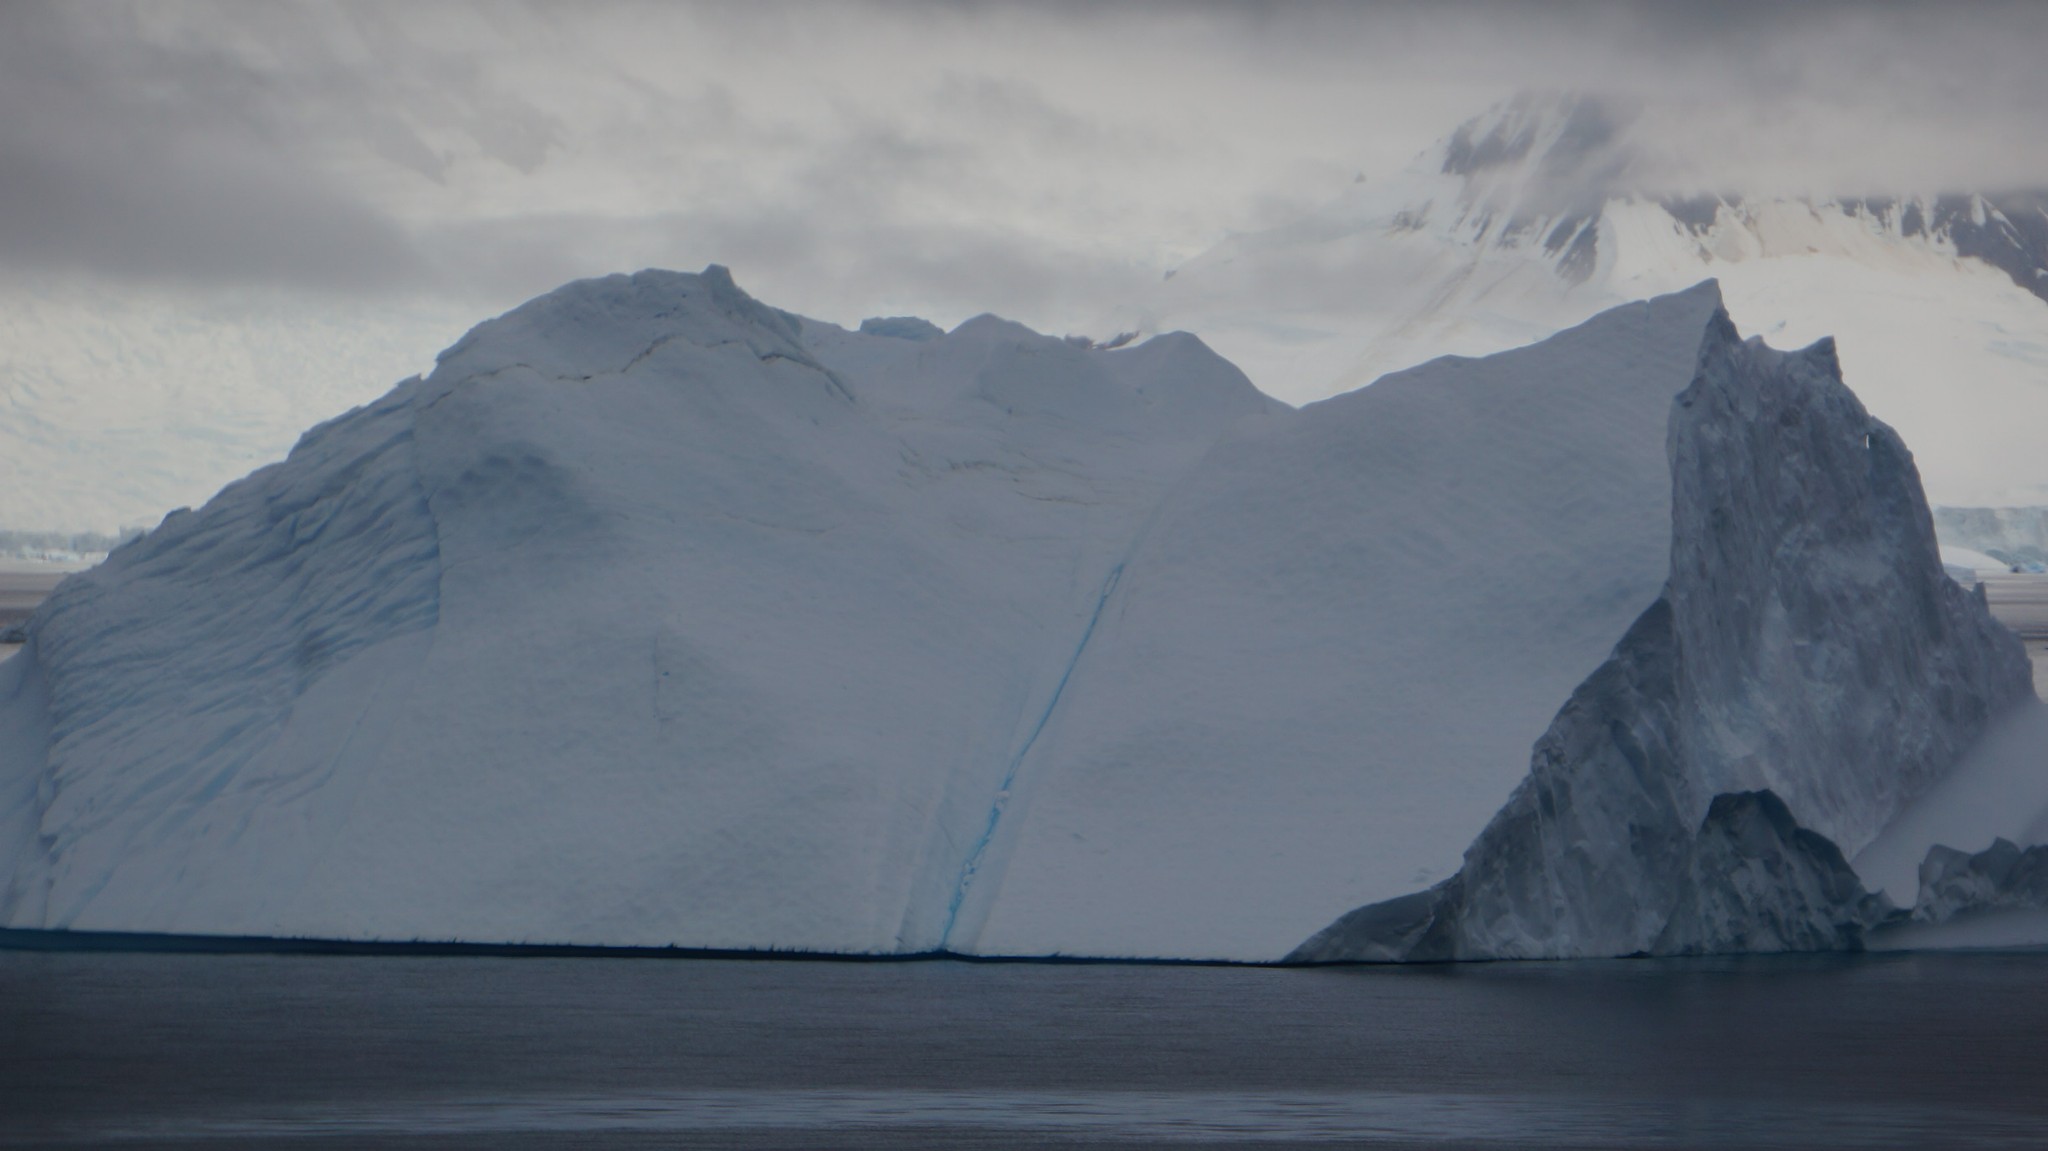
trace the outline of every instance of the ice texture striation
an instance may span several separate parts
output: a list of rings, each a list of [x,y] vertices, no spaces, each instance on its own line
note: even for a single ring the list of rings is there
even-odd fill
[[[1843,384],[1830,342],[1788,355],[1739,338],[1724,313],[1715,315],[1700,350],[1696,377],[1670,410],[1672,521],[1670,581],[1609,657],[1575,692],[1535,748],[1528,777],[1468,850],[1460,874],[1430,891],[1343,917],[1294,952],[1297,960],[1558,957],[1836,946],[1854,938],[1872,911],[1839,854],[1863,849],[1897,813],[1949,773],[1993,720],[2031,698],[2031,672],[2020,642],[1944,574],[1911,456],[1890,428],[1871,418]],[[1745,863],[1745,843],[1755,848],[1781,863]]]

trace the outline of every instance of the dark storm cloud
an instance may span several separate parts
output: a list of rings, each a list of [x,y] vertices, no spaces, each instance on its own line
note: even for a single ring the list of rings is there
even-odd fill
[[[1357,170],[1386,171],[1491,102],[1523,88],[1588,88],[1631,106],[1640,177],[1672,185],[1864,192],[2048,184],[2048,154],[2033,142],[2048,86],[2036,59],[2048,41],[2048,5],[1245,3],[541,4],[0,4],[0,270],[71,268],[108,278],[310,287],[356,292],[437,291],[506,304],[572,276],[654,264],[726,263],[780,302],[828,311],[891,304],[1030,312],[1123,293],[1231,230],[1265,226],[1334,191]]]
[[[75,267],[115,276],[302,282],[361,288],[391,283],[415,272],[404,233],[349,190],[330,187],[306,161],[298,126],[279,116],[278,93],[264,79],[208,45],[170,46],[148,43],[132,34],[132,16],[114,8],[17,4],[0,8],[0,190],[0,259],[12,264]]]

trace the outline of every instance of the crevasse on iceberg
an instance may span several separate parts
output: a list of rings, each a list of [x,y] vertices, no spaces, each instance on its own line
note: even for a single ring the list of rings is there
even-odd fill
[[[1669,583],[1602,665],[1577,690],[1536,745],[1529,775],[1468,850],[1460,873],[1431,890],[1350,912],[1297,949],[1296,960],[1501,958],[1853,947],[1890,904],[1866,893],[1842,858],[1870,843],[1893,817],[1952,770],[1994,719],[2032,697],[2030,667],[2018,639],[1944,573],[1910,452],[1843,384],[1831,341],[1788,355],[1739,338],[1723,313],[1715,316],[1701,348],[1697,375],[1671,408],[1672,539]]]

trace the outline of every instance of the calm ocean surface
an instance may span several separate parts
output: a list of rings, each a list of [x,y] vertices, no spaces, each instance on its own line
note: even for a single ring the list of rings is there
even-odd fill
[[[291,956],[0,951],[0,1146],[267,1147],[785,1147],[964,1148],[1321,1145],[1392,1147],[2048,1147],[2048,955],[1932,955],[1296,970],[1082,965],[396,956]]]

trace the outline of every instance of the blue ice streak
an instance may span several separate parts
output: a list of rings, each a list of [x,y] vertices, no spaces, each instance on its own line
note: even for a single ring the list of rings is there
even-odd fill
[[[1124,570],[1124,563],[1118,563],[1109,572],[1087,624],[1037,720],[1009,763],[988,813],[984,828],[968,854],[949,902],[939,945],[941,950],[947,948],[966,894],[990,845],[1010,797],[1012,786],[1025,759],[1050,720]]]

